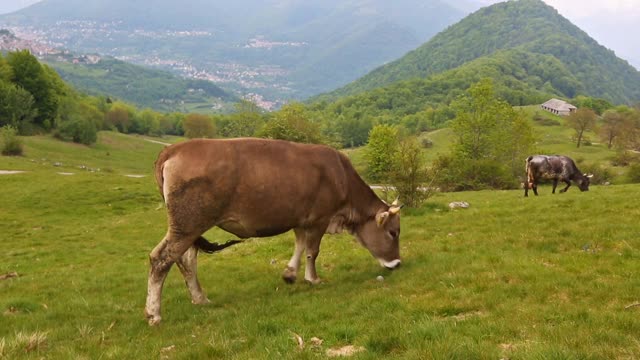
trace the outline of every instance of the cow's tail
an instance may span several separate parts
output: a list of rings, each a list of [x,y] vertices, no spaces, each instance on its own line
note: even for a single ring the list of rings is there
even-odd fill
[[[169,159],[170,155],[166,147],[158,156],[158,157],[154,164],[154,174],[158,188],[163,200],[165,200],[165,195],[163,190],[164,180],[164,166],[165,162]]]
[[[524,185],[528,188],[531,188],[533,184],[534,179],[533,178],[533,174],[531,170],[531,165],[530,163],[533,158],[533,156],[528,156],[525,162],[526,164],[525,168],[526,174],[526,179],[527,183]]]
[[[225,244],[212,243],[205,239],[205,238],[201,236],[196,239],[194,244],[198,249],[205,252],[210,254],[215,252],[220,251],[228,247],[242,242],[242,240],[230,240],[224,243]]]

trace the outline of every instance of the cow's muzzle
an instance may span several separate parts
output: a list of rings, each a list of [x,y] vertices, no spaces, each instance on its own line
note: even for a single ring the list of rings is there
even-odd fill
[[[401,263],[401,260],[399,259],[394,259],[396,260],[389,261],[379,260],[381,265],[386,268],[392,270],[393,270],[399,267]]]

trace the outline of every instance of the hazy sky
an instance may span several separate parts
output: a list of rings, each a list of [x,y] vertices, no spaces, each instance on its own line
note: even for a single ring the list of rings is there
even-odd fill
[[[640,33],[640,0],[543,0],[548,4],[557,9],[560,14],[567,18],[604,46],[616,52],[618,56],[628,61],[640,70],[640,39],[633,37]],[[40,1],[41,0],[0,0],[0,14],[16,11],[21,8]],[[484,5],[492,4],[503,0],[471,0]]]

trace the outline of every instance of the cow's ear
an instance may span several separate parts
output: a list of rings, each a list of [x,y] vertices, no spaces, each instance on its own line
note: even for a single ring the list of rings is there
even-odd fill
[[[385,223],[389,217],[389,212],[387,211],[383,211],[385,212],[378,212],[375,217],[376,223],[379,226],[377,227],[382,227]]]

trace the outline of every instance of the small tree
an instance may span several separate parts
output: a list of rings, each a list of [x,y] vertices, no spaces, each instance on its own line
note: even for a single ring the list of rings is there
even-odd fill
[[[280,110],[274,114],[273,118],[265,124],[263,128],[258,132],[258,136],[266,138],[286,140],[304,143],[325,143],[321,133],[320,127],[317,123],[312,121],[310,115],[302,104],[298,103],[293,103],[285,106]]]
[[[215,136],[216,132],[213,122],[208,116],[201,114],[190,114],[185,117],[182,124],[184,131],[184,135],[188,138],[212,138]]]
[[[369,133],[369,139],[365,149],[365,158],[367,166],[368,177],[373,181],[385,181],[389,179],[389,175],[393,168],[395,153],[398,143],[398,132],[396,128],[389,125],[375,125]]]
[[[4,125],[0,130],[2,141],[2,149],[1,151],[2,155],[11,156],[17,156],[23,154],[23,146],[22,141],[18,138],[17,133],[18,133],[16,128],[10,125]]]
[[[595,128],[597,116],[593,110],[586,108],[581,108],[567,116],[566,121],[567,125],[575,130],[575,136],[577,143],[577,147],[579,148],[583,139],[585,132],[594,130]]]
[[[409,137],[399,142],[393,158],[393,164],[391,174],[391,183],[395,188],[398,196],[405,205],[412,207],[416,207],[421,205],[432,193],[431,187],[424,186],[427,180],[427,170],[425,166],[424,154],[420,144],[416,137]]]

